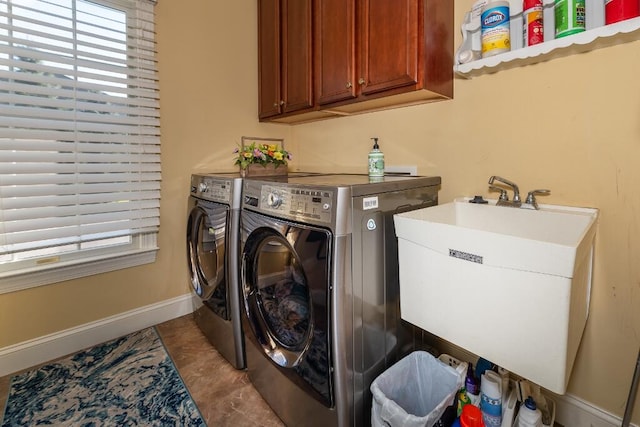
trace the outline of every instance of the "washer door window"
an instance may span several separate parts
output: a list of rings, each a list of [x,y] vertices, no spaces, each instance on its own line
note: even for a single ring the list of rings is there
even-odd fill
[[[187,225],[187,249],[191,282],[194,291],[213,312],[224,319],[230,320],[225,272],[225,241],[226,225],[228,214],[228,207],[224,205],[212,204],[201,202],[191,210]]]
[[[310,339],[313,329],[313,310],[307,280],[297,257],[287,240],[274,231],[266,228],[258,231],[252,235],[255,245],[250,256],[253,261],[249,272],[251,284],[247,290],[246,297],[251,323],[261,345],[274,362],[283,367],[295,367],[299,363],[304,352],[310,344]]]
[[[329,407],[333,404],[331,378],[328,323],[329,311],[329,266],[331,238],[328,231],[276,222],[272,227],[259,227],[251,231],[244,244],[243,257],[243,292],[246,316],[255,340],[266,356],[279,366],[282,372],[325,405]]]

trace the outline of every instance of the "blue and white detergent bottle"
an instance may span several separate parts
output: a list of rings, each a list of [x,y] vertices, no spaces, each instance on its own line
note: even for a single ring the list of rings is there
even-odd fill
[[[480,407],[484,423],[486,427],[500,427],[502,423],[502,380],[499,374],[491,370],[487,370],[482,374],[480,387],[481,393],[481,398]]]

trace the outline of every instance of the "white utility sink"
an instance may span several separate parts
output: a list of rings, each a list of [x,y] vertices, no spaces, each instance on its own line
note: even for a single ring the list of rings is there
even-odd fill
[[[458,199],[451,203],[394,215],[399,251],[401,310],[402,318],[440,337],[491,361],[556,393],[564,394],[567,385],[588,315],[597,209],[544,205],[537,210],[497,206],[493,200],[488,205],[468,203],[468,199]]]

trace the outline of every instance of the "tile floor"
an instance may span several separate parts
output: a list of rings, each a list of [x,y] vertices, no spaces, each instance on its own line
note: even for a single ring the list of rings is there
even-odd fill
[[[191,315],[186,315],[157,325],[157,329],[166,347],[208,426],[213,427],[242,426],[285,427],[280,419],[276,416],[249,381],[246,371],[239,371],[232,367],[215,349],[208,341],[197,326]],[[0,377],[0,417],[2,416],[9,389],[11,375]],[[556,423],[555,427],[563,427]]]
[[[251,384],[245,371],[239,371],[232,367],[215,349],[200,331],[190,314],[157,325],[157,329],[166,347],[208,426],[250,426],[281,427],[285,426],[273,412]],[[12,375],[0,377],[0,411],[4,410]]]

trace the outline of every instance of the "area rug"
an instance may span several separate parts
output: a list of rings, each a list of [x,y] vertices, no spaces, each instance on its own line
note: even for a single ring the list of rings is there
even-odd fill
[[[45,425],[68,426],[205,426],[199,411],[185,386],[155,329],[149,328],[77,353],[42,367],[13,377],[1,427]]]

